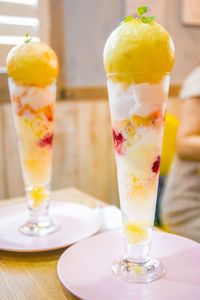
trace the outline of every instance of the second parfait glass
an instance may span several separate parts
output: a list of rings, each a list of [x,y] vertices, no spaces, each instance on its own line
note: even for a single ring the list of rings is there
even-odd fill
[[[118,184],[123,223],[125,246],[125,252],[124,256],[113,263],[112,269],[115,274],[126,281],[131,282],[149,282],[157,279],[161,277],[165,274],[165,268],[159,260],[150,257],[150,249],[152,237],[152,228],[154,221],[161,154],[162,143],[164,124],[170,79],[168,74],[160,76],[159,83],[153,84],[149,83],[150,78],[155,83],[154,76],[158,77],[159,74],[134,73],[132,74],[115,74],[107,74],[107,82],[112,125],[114,146],[117,169]],[[146,82],[143,78],[147,78]]]
[[[35,236],[43,236],[58,230],[59,226],[54,223],[49,216],[49,203],[52,160],[53,132],[54,126],[54,114],[56,95],[56,83],[43,87],[31,86],[18,84],[16,81],[9,77],[8,82],[14,117],[15,125],[17,133],[19,150],[23,176],[29,213],[29,220],[19,228],[20,232],[26,235]]]

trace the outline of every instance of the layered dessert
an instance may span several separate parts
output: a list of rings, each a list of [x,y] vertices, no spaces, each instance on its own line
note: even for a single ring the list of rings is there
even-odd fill
[[[104,50],[104,64],[107,75],[107,79],[114,145],[117,169],[118,184],[125,236],[129,244],[141,245],[149,242],[151,230],[154,220],[161,155],[162,140],[166,108],[166,102],[168,98],[169,80],[169,74],[172,68],[174,61],[174,47],[170,36],[166,30],[160,25],[155,22],[152,17],[146,18],[141,15],[137,18],[129,17],[123,22],[112,32],[107,41]]]
[[[161,149],[167,98],[168,94],[169,78],[166,76],[160,84],[141,83],[137,84],[133,83],[128,87],[125,87],[123,83],[113,82],[111,75],[108,79],[108,85],[113,137],[115,154],[117,167],[119,192],[125,233],[127,238],[130,243],[141,243],[148,239],[154,220],[157,192],[161,156]]]
[[[55,52],[48,46],[41,42],[35,42],[28,40],[22,44],[14,47],[7,56],[7,67],[9,78],[8,82],[18,140],[19,149],[24,181],[28,195],[29,205],[33,208],[39,208],[46,205],[48,199],[49,185],[51,177],[52,155],[53,134],[54,124],[54,115],[56,95],[56,80],[58,72],[58,62]]]

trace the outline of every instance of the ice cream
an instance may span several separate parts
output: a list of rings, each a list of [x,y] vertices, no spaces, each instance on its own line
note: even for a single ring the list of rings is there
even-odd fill
[[[174,48],[172,40],[167,31],[160,25],[153,21],[140,18],[136,19],[130,18],[122,23],[112,32],[107,41],[104,50],[104,64],[107,75],[108,91],[113,133],[113,137],[117,169],[119,192],[125,235],[129,243],[138,244],[145,243],[148,239],[154,220],[157,193],[157,189],[160,165],[162,140],[166,107],[166,103],[168,98],[169,80],[169,74],[173,66],[174,60]]]
[[[170,73],[174,63],[174,47],[173,42],[168,32],[160,25],[154,21],[146,22],[142,21],[142,19],[136,19],[132,18],[124,21],[111,33],[105,45],[104,52],[104,63],[106,74],[113,74],[113,81],[122,82],[130,84],[131,82],[138,83],[157,83],[159,84],[162,79],[163,75]],[[121,75],[129,73],[129,76],[122,77]],[[119,78],[117,74],[121,74]]]
[[[14,47],[9,53],[7,59],[7,68],[9,77],[8,81],[18,139],[23,174],[25,185],[29,192],[29,199],[31,207],[37,208],[44,204],[48,197],[48,187],[51,177],[52,153],[55,102],[56,98],[56,80],[58,73],[58,61],[55,52],[48,46],[41,42],[29,41]]]
[[[56,79],[58,75],[58,61],[57,57],[55,53],[49,46],[42,42],[38,42],[29,40],[23,43],[12,48],[8,54],[7,59],[7,67],[8,75],[19,84],[29,86],[33,86],[42,87],[51,85]]]

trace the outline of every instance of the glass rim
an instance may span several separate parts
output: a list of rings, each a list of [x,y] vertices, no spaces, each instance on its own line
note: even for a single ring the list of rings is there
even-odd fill
[[[12,77],[10,76],[7,77],[8,85],[11,82],[15,84],[17,86],[27,87],[31,88],[29,87],[42,88],[48,88],[53,86],[57,86],[57,82],[58,82],[57,78],[52,81],[53,82],[47,85],[43,86],[42,86],[30,84],[31,85],[20,83],[22,82],[19,82]]]
[[[106,73],[106,75],[107,77],[112,76],[123,76],[138,75],[144,74],[147,75],[147,74],[150,75],[159,75],[165,77],[165,76],[169,76],[172,74],[169,72],[164,73],[158,72],[112,72],[110,73]]]

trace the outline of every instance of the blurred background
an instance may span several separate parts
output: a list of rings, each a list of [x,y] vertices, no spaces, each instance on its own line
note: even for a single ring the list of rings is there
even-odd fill
[[[12,0],[0,0],[0,179],[0,199],[22,195],[24,193],[13,122],[7,85],[7,77],[5,65],[7,53],[12,46],[24,40],[24,36],[27,32],[34,38],[39,38],[50,45],[58,54],[60,65],[60,73],[58,83],[58,95],[57,116],[55,132],[55,146],[52,187],[55,189],[70,186],[74,186],[99,198],[109,203],[118,204],[116,177],[111,137],[110,118],[108,108],[105,73],[104,74],[102,55],[105,42],[112,30],[128,15],[133,15],[137,6],[148,5],[150,9],[150,14],[157,16],[157,20],[169,31],[174,41],[176,50],[176,61],[171,83],[166,132],[164,141],[165,149],[163,156],[161,175],[166,176],[169,171],[175,150],[176,136],[181,105],[179,98],[179,93],[183,80],[200,62],[200,0],[154,0],[150,1],[132,0]]]

